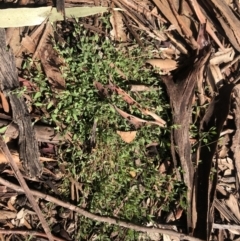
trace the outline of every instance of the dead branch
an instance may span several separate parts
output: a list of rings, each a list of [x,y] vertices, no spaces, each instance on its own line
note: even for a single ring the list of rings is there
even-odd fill
[[[5,235],[17,234],[24,235],[24,236],[28,235],[40,237],[47,238],[47,235],[44,233],[39,232],[30,230],[25,231],[23,230],[13,230],[15,229],[8,230],[4,230],[6,229],[2,230],[0,228],[0,234],[7,234]],[[65,239],[63,239],[53,236],[53,239],[56,241],[65,241]]]
[[[159,233],[173,236],[177,237],[182,240],[185,239],[185,240],[194,241],[203,241],[203,240],[196,238],[171,230],[167,229],[172,225],[161,225],[161,228],[156,228],[146,227],[138,225],[128,222],[122,221],[118,219],[110,217],[105,217],[96,215],[69,203],[68,202],[64,202],[49,195],[44,194],[40,192],[34,190],[30,190],[31,194],[35,196],[45,200],[56,204],[70,210],[74,211],[83,216],[93,220],[106,223],[111,224],[141,232],[152,233]],[[0,177],[0,183],[20,193],[24,193],[25,192],[22,187],[21,187],[10,182]]]
[[[227,229],[240,230],[240,226],[239,225],[225,224],[221,224],[213,223],[213,229],[219,229],[220,230]]]
[[[47,236],[50,241],[54,241],[54,239],[52,236],[51,232],[47,223],[42,213],[33,196],[24,179],[17,165],[13,159],[11,154],[7,146],[2,137],[1,135],[0,137],[0,148],[8,161],[10,164],[22,188],[33,208],[37,214],[44,230]]]

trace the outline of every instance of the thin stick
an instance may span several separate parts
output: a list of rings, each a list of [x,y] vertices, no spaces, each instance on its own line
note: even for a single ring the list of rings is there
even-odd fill
[[[42,237],[47,238],[47,235],[44,233],[36,231],[30,230],[25,230],[27,231],[23,230],[12,229],[10,230],[0,229],[0,234],[4,234],[8,235],[9,234],[18,234],[26,236],[27,235]],[[57,241],[65,241],[65,239],[63,239],[53,236],[54,240]]]
[[[225,224],[221,224],[213,223],[213,224],[212,228],[215,229],[224,230],[222,229],[227,229],[240,230],[240,226],[238,225]]]
[[[54,241],[54,239],[52,236],[51,232],[47,223],[42,213],[33,196],[24,179],[20,171],[11,154],[5,142],[4,141],[2,136],[0,136],[0,148],[8,161],[10,164],[23,190],[27,197],[33,208],[37,214],[44,230],[47,236],[50,241]]]
[[[161,228],[156,228],[146,227],[138,225],[128,222],[122,221],[118,219],[109,217],[104,217],[96,215],[78,207],[67,202],[64,202],[53,197],[34,190],[31,190],[32,195],[53,203],[76,212],[81,215],[90,219],[95,220],[99,222],[102,222],[115,225],[126,228],[141,232],[154,233],[159,233],[177,237],[182,240],[183,239],[191,241],[202,241],[201,239],[195,238],[172,230],[168,230],[171,225],[161,225]],[[24,192],[23,188],[8,181],[7,181],[0,177],[0,183],[20,193],[24,193]]]

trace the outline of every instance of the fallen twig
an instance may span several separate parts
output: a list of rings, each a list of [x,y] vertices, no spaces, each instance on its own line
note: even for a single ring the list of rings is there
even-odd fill
[[[215,229],[224,230],[222,229],[227,229],[240,230],[240,226],[239,225],[225,224],[221,224],[213,223],[213,224],[212,228]]]
[[[4,234],[8,235],[9,234],[18,234],[26,236],[27,235],[42,237],[47,238],[47,235],[44,233],[30,230],[24,231],[26,230],[13,230],[15,229],[7,230],[3,229],[2,231],[0,228],[0,234]],[[53,239],[56,241],[65,241],[65,239],[63,239],[53,236]]]
[[[33,196],[24,179],[17,165],[14,161],[12,156],[5,142],[4,141],[2,136],[0,136],[0,148],[8,161],[10,164],[21,186],[23,191],[26,195],[33,208],[37,214],[44,230],[47,236],[50,241],[54,241],[54,239],[52,235],[48,225],[42,213]]]
[[[182,240],[183,239],[191,241],[202,241],[201,239],[195,238],[172,230],[166,229],[170,227],[170,225],[161,225],[161,228],[156,228],[146,227],[138,225],[128,222],[122,221],[118,219],[110,217],[105,217],[96,215],[78,207],[67,202],[64,202],[49,195],[44,194],[40,192],[34,190],[30,190],[32,195],[53,203],[76,212],[81,215],[90,219],[111,224],[141,232],[154,233],[159,233],[177,237],[181,239]],[[10,182],[0,177],[0,183],[18,192],[23,193],[25,192],[22,187],[21,187]]]

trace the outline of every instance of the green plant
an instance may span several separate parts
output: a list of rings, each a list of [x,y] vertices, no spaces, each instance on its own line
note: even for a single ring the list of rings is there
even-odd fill
[[[56,129],[63,133],[69,132],[72,136],[72,142],[58,149],[62,159],[67,161],[67,173],[82,185],[79,200],[79,206],[84,207],[94,213],[104,216],[113,216],[139,224],[144,224],[156,218],[159,210],[168,210],[172,203],[180,200],[180,204],[185,208],[186,204],[184,202],[185,189],[180,187],[180,183],[174,179],[174,175],[160,174],[157,168],[163,159],[170,157],[169,129],[146,125],[137,130],[137,135],[134,141],[126,144],[117,133],[117,130],[126,131],[134,130],[127,120],[123,119],[111,106],[115,104],[119,108],[141,118],[147,119],[142,112],[133,106],[129,106],[120,96],[114,93],[109,97],[102,97],[94,86],[94,81],[98,81],[105,85],[109,84],[109,80],[129,93],[142,106],[154,109],[155,113],[168,121],[169,106],[166,95],[159,82],[159,76],[155,75],[151,69],[147,69],[144,65],[145,60],[140,57],[144,53],[137,47],[129,51],[120,46],[116,49],[111,41],[100,36],[91,34],[77,23],[75,23],[72,34],[67,37],[63,45],[55,44],[55,48],[61,58],[65,61],[61,69],[66,82],[66,89],[60,92],[55,92],[47,83],[45,75],[40,71],[39,67],[29,70],[28,74],[31,75],[31,79],[38,85],[38,91],[33,95],[34,105],[38,108],[45,109],[44,121],[55,123]],[[111,240],[111,235],[116,234],[119,239],[136,240],[137,233],[132,231],[93,221],[79,216],[80,225],[77,240],[83,239],[88,241],[93,235],[98,240]],[[128,92],[132,83],[142,84],[157,87],[150,91],[141,93]],[[154,157],[147,156],[146,145],[153,142],[159,142],[159,150]],[[66,175],[61,188],[62,193],[66,198],[69,194],[69,181]],[[95,122],[97,123],[94,137],[96,142],[91,144],[91,138],[93,134],[93,127]],[[126,77],[122,76],[117,69],[121,70]],[[151,53],[147,50],[146,54],[151,58]]]
[[[191,125],[190,128],[191,137],[194,138],[196,138],[198,140],[192,147],[192,152],[196,151],[195,150],[195,146],[199,143],[201,142],[202,143],[201,146],[208,146],[213,143],[213,139],[215,138],[217,133],[216,131],[216,127],[212,127],[206,132],[200,132],[199,134],[197,126],[193,125]]]

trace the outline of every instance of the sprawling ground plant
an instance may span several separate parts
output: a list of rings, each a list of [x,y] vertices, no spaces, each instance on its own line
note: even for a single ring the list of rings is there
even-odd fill
[[[76,22],[61,43],[54,42],[55,48],[63,62],[61,70],[66,82],[66,89],[59,91],[54,90],[49,84],[44,74],[37,65],[26,73],[31,76],[32,81],[37,84],[40,90],[33,94],[34,105],[45,113],[42,121],[55,125],[57,130],[63,134],[69,133],[72,139],[69,143],[59,147],[59,153],[58,158],[60,163],[65,162],[67,173],[60,190],[66,198],[70,196],[70,176],[80,184],[78,205],[96,214],[107,216],[112,216],[138,224],[145,224],[151,221],[157,221],[162,211],[167,211],[178,204],[185,209],[185,190],[182,186],[174,177],[174,173],[162,173],[159,168],[161,163],[169,160],[170,154],[169,128],[162,128],[156,125],[146,125],[136,130],[132,125],[115,111],[113,105],[137,117],[147,119],[136,107],[130,106],[118,95],[113,93],[109,96],[102,96],[94,86],[94,82],[100,82],[103,86],[112,83],[122,88],[141,105],[152,110],[169,123],[169,107],[165,92],[160,79],[153,71],[145,66],[145,59],[151,57],[151,49],[140,49],[139,46],[133,44],[126,47],[120,44],[115,44],[107,37],[93,34]],[[94,221],[80,216],[78,230],[75,240],[120,240],[136,240],[138,234],[133,231]],[[130,144],[122,140],[116,131],[138,131],[135,138]],[[149,91],[139,92],[132,92],[129,87],[134,84],[149,86]],[[152,151],[147,146],[157,142]]]

